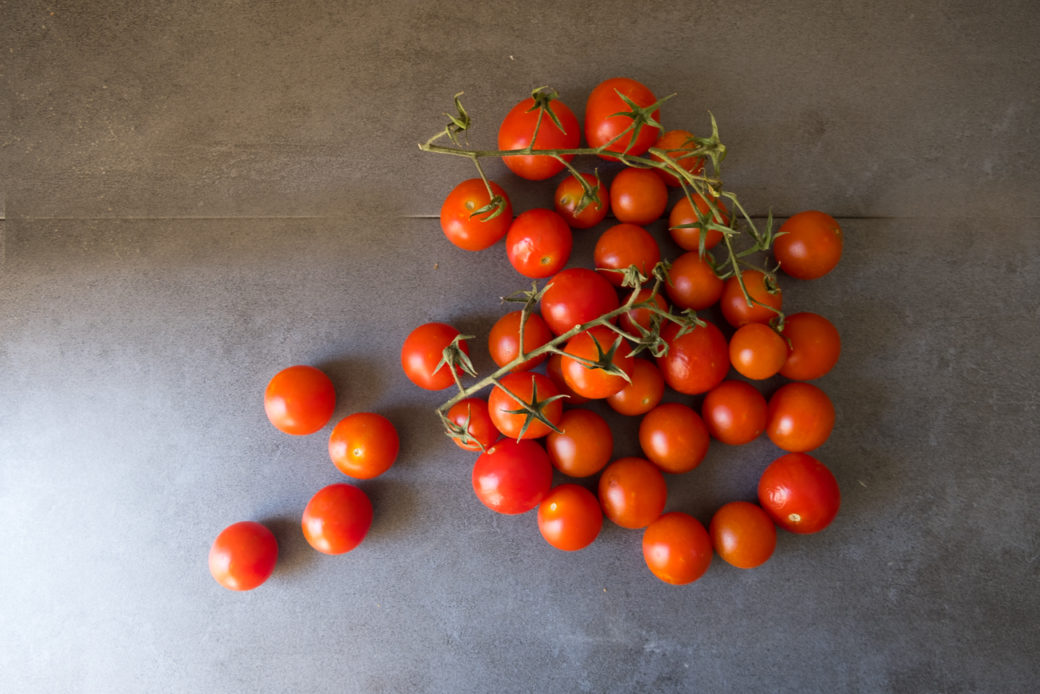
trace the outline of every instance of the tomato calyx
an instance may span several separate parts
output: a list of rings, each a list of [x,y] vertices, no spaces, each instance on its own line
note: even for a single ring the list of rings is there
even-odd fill
[[[531,398],[527,400],[510,390],[497,379],[493,379],[494,386],[507,394],[520,404],[519,408],[503,411],[508,414],[525,416],[517,438],[519,442],[534,422],[538,422],[543,424],[553,432],[560,433],[562,432],[546,413],[547,405],[570,396],[563,394],[556,394],[544,399],[539,398],[537,380],[533,374],[531,380]]]
[[[459,334],[455,336],[449,344],[442,350],[442,358],[433,371],[438,372],[443,366],[447,366],[457,385],[461,388],[461,384],[458,373],[459,368],[470,376],[476,377],[477,372],[469,356],[462,348],[462,343],[476,336]]]
[[[653,115],[663,103],[674,97],[674,93],[666,96],[645,107],[640,106],[627,95],[615,88],[613,92],[632,110],[613,113],[610,117],[626,117],[631,119],[631,123],[623,130],[604,144],[602,148],[607,149],[612,145],[626,137],[630,138],[625,150],[614,155],[617,159],[624,161],[629,150],[636,141],[643,128],[648,127],[663,130],[662,126]]]

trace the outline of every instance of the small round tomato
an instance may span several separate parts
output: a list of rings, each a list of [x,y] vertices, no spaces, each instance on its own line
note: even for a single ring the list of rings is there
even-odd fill
[[[436,322],[430,322],[415,328],[404,341],[401,352],[401,364],[405,374],[413,384],[428,390],[441,390],[449,387],[455,383],[451,370],[444,361],[444,351],[460,334],[458,330],[447,324]],[[465,355],[470,354],[465,340],[457,342],[459,348]],[[458,374],[462,373],[461,367],[455,367]]]
[[[668,272],[669,281],[664,288],[673,305],[683,309],[703,310],[712,306],[718,302],[723,292],[724,282],[716,273],[711,263],[709,253],[703,257],[696,251],[688,251],[675,258]]]
[[[779,526],[793,533],[810,534],[825,529],[838,514],[841,499],[839,486],[832,472],[817,459],[804,453],[789,453],[772,462],[764,471],[759,481],[758,492],[760,504]]]
[[[446,415],[449,421],[458,427],[459,436],[452,439],[459,447],[465,450],[487,450],[499,437],[499,432],[491,419],[487,401],[480,398],[475,397],[464,399],[458,402],[449,409]],[[464,431],[467,438],[460,436]]]
[[[658,358],[657,363],[668,386],[681,393],[691,395],[707,392],[721,382],[729,371],[728,345],[722,332],[712,323],[705,321],[703,325],[698,326],[680,336],[678,324],[670,322],[661,329],[661,336],[668,347],[666,354]]]
[[[252,521],[242,521],[229,526],[219,533],[211,547],[208,559],[209,568],[213,577],[219,584],[228,589],[238,591],[252,590],[265,582],[272,573],[277,562],[278,548],[276,538],[266,526]]]
[[[650,411],[661,402],[665,386],[663,377],[655,364],[649,360],[636,358],[633,362],[633,367],[630,376],[631,382],[617,392],[607,397],[606,402],[614,410],[621,414],[632,416],[642,415]]]
[[[638,432],[639,443],[645,456],[663,471],[675,474],[685,473],[697,467],[705,457],[709,447],[709,433],[701,417],[690,406],[677,402],[661,403],[642,417]]]
[[[552,479],[552,466],[544,449],[536,442],[528,440],[518,441],[503,438],[477,458],[472,473],[472,483],[475,494],[484,505],[493,511],[504,514],[520,514],[535,508],[550,491]]]
[[[367,412],[358,412],[350,415],[340,421],[334,428],[330,436],[328,449],[331,460],[340,471],[346,475],[360,479],[371,479],[384,473],[394,464],[399,451],[399,437],[395,427],[386,417],[377,413]]]
[[[577,551],[591,544],[597,538],[602,526],[603,514],[596,496],[587,489],[575,484],[570,483],[560,485],[552,489],[539,505],[537,514],[539,531],[548,543],[558,549],[566,551]]]
[[[456,186],[444,201],[440,213],[440,223],[445,236],[456,246],[464,250],[477,251],[490,247],[506,235],[513,217],[511,204],[505,191],[496,182],[489,182],[492,192],[504,202],[501,211],[496,215],[494,209],[487,209],[492,200],[483,179],[473,178],[464,181]]]
[[[530,439],[543,437],[553,430],[548,424],[536,418],[530,410],[540,410],[545,419],[554,425],[558,422],[562,415],[562,400],[558,398],[545,402],[560,394],[550,378],[544,374],[532,372],[509,373],[500,379],[498,384],[492,389],[488,399],[489,414],[496,427],[504,436],[514,439]]]
[[[818,378],[829,372],[838,361],[841,346],[840,335],[832,323],[822,316],[807,311],[786,316],[782,332],[789,345],[789,350],[785,361],[780,371],[781,375],[792,380],[806,381]]]
[[[555,275],[547,284],[540,301],[540,313],[555,335],[560,335],[575,327],[596,319],[603,314],[617,309],[620,305],[615,288],[601,275],[595,271],[587,268],[576,267],[566,269]]]
[[[562,372],[562,355],[558,353],[551,354],[546,362],[546,373],[554,383],[560,393],[566,395],[566,402],[568,406],[579,405],[587,402],[590,400],[576,393],[567,385]]]
[[[701,232],[705,232],[704,250],[709,250],[719,244],[723,238],[722,232],[717,229],[707,228],[710,224],[718,222],[724,225],[729,225],[729,218],[719,202],[717,206],[720,219],[715,219],[715,214],[706,200],[700,194],[691,193],[690,197],[682,196],[672,208],[668,220],[669,232],[673,240],[684,250],[699,252]]]
[[[612,285],[621,287],[625,276],[624,270],[634,265],[643,276],[649,278],[653,268],[661,259],[660,249],[657,242],[647,230],[635,224],[624,223],[611,226],[601,234],[594,247],[594,265]]]
[[[603,470],[598,485],[598,496],[605,515],[614,523],[624,528],[633,529],[644,528],[660,516],[667,500],[667,487],[663,474],[659,468],[648,460],[636,457],[625,457],[612,462]]]
[[[498,131],[498,149],[503,150],[514,150],[526,148],[533,143],[532,149],[574,149],[580,144],[580,128],[577,118],[567,106],[556,98],[546,99],[544,93],[540,93],[538,101],[532,96],[515,105],[505,117]],[[565,164],[555,157],[544,155],[515,155],[503,157],[503,161],[516,175],[529,180],[543,180],[551,177],[563,170]],[[564,157],[567,162],[574,158],[572,154]]]
[[[359,488],[349,484],[341,483],[326,486],[317,492],[306,505],[302,517],[302,529],[307,542],[315,549],[325,554],[336,555],[351,551],[362,542],[372,524],[373,510],[369,497]]]
[[[656,141],[661,127],[648,125],[646,118],[633,121],[633,107],[626,102],[626,98],[639,108],[644,109],[653,106],[657,100],[652,91],[636,80],[618,77],[606,80],[595,87],[590,94],[586,104],[584,129],[587,143],[594,148],[604,147],[608,152],[623,152],[633,156],[645,153]],[[658,122],[659,109],[655,109],[650,116],[654,122]]]
[[[843,248],[843,234],[839,224],[831,215],[818,211],[812,210],[796,214],[782,224],[773,245],[773,253],[782,271],[793,277],[805,280],[818,278],[830,272],[840,260]]]
[[[734,380],[725,380],[706,394],[702,404],[702,417],[712,438],[729,445],[743,445],[755,439],[764,431],[767,421],[767,402],[764,396],[753,386],[744,381]]]
[[[683,512],[671,512],[661,516],[648,526],[643,534],[642,545],[644,560],[652,573],[663,582],[675,585],[684,585],[696,581],[708,570],[712,557],[712,544],[708,533],[700,521]]]
[[[306,365],[296,365],[284,369],[276,374],[267,385],[264,397],[264,408],[269,421],[282,432],[294,435],[307,435],[316,432],[328,423],[334,411],[336,402],[334,386],[326,374],[317,368]]]
[[[488,345],[490,354],[497,366],[503,367],[520,357],[520,330],[523,311],[517,310],[508,313],[499,318],[490,330]],[[536,313],[529,313],[523,323],[523,353],[527,354],[551,341],[554,336],[542,317]],[[547,354],[543,354],[524,361],[515,367],[512,371],[527,371],[547,360]]]
[[[775,278],[766,275],[759,270],[747,269],[742,272],[742,279],[751,301],[750,303],[741,288],[736,276],[729,277],[726,281],[720,301],[720,307],[724,318],[732,327],[738,327],[751,322],[767,323],[778,315],[782,304],[782,293],[775,283]]]
[[[610,202],[608,189],[596,175],[581,173],[581,177],[586,181],[595,196],[595,201],[590,198],[585,188],[573,174],[559,182],[554,194],[554,208],[573,229],[587,229],[601,222],[609,212]]]
[[[759,323],[747,323],[735,331],[730,339],[729,346],[730,361],[736,371],[747,378],[761,380],[770,378],[779,372],[787,358],[788,346],[783,337],[767,324]]]
[[[644,330],[649,330],[651,323],[652,313],[651,308],[647,307],[634,308],[619,316],[618,323],[621,328],[630,334],[638,336],[642,334],[640,327]],[[653,293],[651,289],[645,287],[638,290],[637,295],[632,305],[643,304],[650,302],[662,311],[668,311],[669,307],[666,299],[659,293]]]
[[[776,526],[768,514],[758,505],[745,501],[734,501],[720,507],[713,516],[708,529],[715,550],[722,559],[737,568],[748,569],[760,566],[772,556],[776,543]]]
[[[647,225],[661,217],[667,208],[668,202],[668,189],[659,176],[652,169],[626,168],[616,174],[610,187],[610,204],[617,221],[640,225]]]
[[[832,402],[823,390],[809,383],[793,382],[782,386],[769,398],[766,432],[775,445],[786,451],[797,452],[805,452],[813,450],[823,444],[829,436],[835,423],[835,412]]]
[[[579,409],[566,409],[557,425],[559,432],[549,432],[545,440],[545,446],[553,466],[562,473],[572,477],[586,477],[596,474],[606,466],[612,456],[613,450],[613,437],[610,427],[604,418],[593,410]]]
[[[675,165],[689,173],[696,175],[702,173],[704,162],[702,158],[690,155],[697,148],[697,144],[692,133],[685,130],[671,130],[661,134],[652,149],[662,151]],[[680,179],[673,173],[674,169],[664,170],[655,168],[654,171],[668,187],[680,187]],[[663,162],[663,157],[655,152],[651,152],[650,159]]]
[[[571,229],[563,218],[554,211],[541,208],[535,208],[526,211],[517,216],[509,228],[506,238],[507,257],[511,265],[521,274],[527,277],[539,279],[551,276],[562,269],[566,264],[570,256],[573,242]]]
[[[614,394],[626,386],[633,368],[634,359],[630,354],[631,348],[627,341],[612,330],[604,326],[595,326],[567,340],[561,362],[561,368],[564,379],[571,390],[588,399],[602,399]],[[603,362],[613,348],[614,352],[608,363],[622,373],[611,373],[598,366],[590,366],[589,362],[596,363]]]

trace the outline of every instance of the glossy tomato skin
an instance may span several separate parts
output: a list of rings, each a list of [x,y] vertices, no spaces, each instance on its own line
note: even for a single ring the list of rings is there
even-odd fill
[[[302,529],[306,540],[315,549],[325,554],[336,555],[347,553],[357,547],[366,536],[373,520],[373,508],[367,495],[359,488],[349,484],[341,483],[326,486],[317,492],[306,505],[302,518]]]
[[[330,457],[334,464],[343,474],[359,479],[369,479],[377,477],[390,469],[396,460],[400,446],[398,433],[392,422],[381,414],[369,412],[358,412],[343,418],[334,428],[330,436],[328,447]]]
[[[579,146],[581,130],[578,120],[569,107],[556,98],[549,101],[547,108],[554,114],[562,127],[562,130],[547,113],[540,113],[534,98],[530,97],[515,105],[508,113],[500,126],[498,134],[498,149],[503,150],[524,149],[534,141],[533,149],[573,149]],[[550,156],[544,155],[515,155],[503,157],[503,161],[516,175],[529,180],[542,180],[552,177],[564,169],[564,163]],[[573,160],[573,155],[564,156],[565,161]]]
[[[520,356],[520,329],[523,311],[517,310],[505,314],[497,320],[490,331],[488,343],[490,355],[497,366],[504,367]],[[538,313],[529,313],[523,326],[523,353],[527,354],[552,340],[553,334],[544,320]],[[548,355],[544,354],[524,361],[515,367],[512,371],[527,371],[544,362]]]
[[[553,488],[540,504],[537,513],[539,530],[545,540],[555,548],[566,551],[576,551],[588,546],[596,539],[602,527],[603,515],[597,497],[587,489],[572,483],[566,483]]]
[[[598,483],[598,496],[606,517],[621,527],[631,529],[644,528],[660,516],[667,500],[667,487],[663,474],[659,468],[648,460],[637,457],[625,457],[612,462],[603,470]]]
[[[307,435],[316,432],[328,423],[334,411],[336,402],[334,386],[326,374],[317,368],[306,365],[296,365],[284,369],[276,374],[266,386],[264,401],[265,411],[270,422],[282,432],[294,435]]]
[[[648,412],[641,420],[638,432],[639,443],[645,456],[665,472],[676,474],[688,472],[698,466],[707,454],[710,442],[709,432],[701,417],[690,407],[680,402],[668,402],[659,405]]]
[[[491,216],[495,213],[491,210],[477,214],[479,210],[485,208],[490,202],[491,198],[482,179],[472,178],[459,183],[445,199],[440,212],[440,221],[442,230],[449,241],[463,250],[478,251],[488,248],[505,236],[512,221],[513,215],[512,207],[507,194],[501,186],[491,180],[490,185],[493,192],[504,200],[504,207],[499,215]]]
[[[779,526],[793,533],[808,534],[819,532],[828,526],[837,515],[841,500],[839,485],[832,472],[817,459],[805,453],[789,453],[772,462],[762,474],[758,487],[759,503]]]
[[[779,374],[791,380],[807,381],[821,377],[829,372],[836,364],[839,358],[841,346],[840,336],[834,325],[824,317],[811,312],[799,312],[786,317],[782,332],[789,345],[789,351]]]
[[[784,338],[769,325],[760,323],[748,323],[736,330],[730,339],[729,346],[730,361],[736,371],[747,378],[754,380],[762,380],[770,378],[780,372],[788,356],[788,346]]]
[[[746,501],[734,501],[720,507],[713,516],[708,528],[716,553],[725,561],[738,568],[747,569],[758,567],[771,557],[775,549],[777,536],[776,527],[771,517],[759,505]]]
[[[560,335],[577,326],[593,320],[605,313],[618,309],[620,305],[616,290],[608,281],[595,271],[587,268],[576,267],[566,269],[558,273],[548,282],[540,300],[540,313],[555,335]]]
[[[588,202],[579,210],[584,195],[585,189],[574,175],[569,176],[559,183],[554,193],[554,210],[574,229],[588,229],[604,220],[610,209],[610,199],[608,187],[595,175],[581,172],[581,176],[595,191],[597,202]]]
[[[665,290],[672,304],[681,309],[689,308],[698,311],[709,308],[718,302],[723,292],[724,282],[716,273],[709,261],[708,253],[703,257],[696,251],[687,251],[674,259],[668,272],[669,282],[665,286]]]
[[[277,542],[272,532],[265,525],[252,521],[242,521],[228,526],[217,537],[211,547],[208,559],[209,568],[212,575],[218,583],[229,590],[242,591],[252,590],[264,583],[272,573],[277,562],[278,550]]]
[[[571,390],[588,399],[602,399],[614,394],[626,386],[634,367],[634,359],[630,354],[631,346],[614,331],[604,326],[594,326],[588,330],[579,333],[567,341],[561,361],[561,368],[564,379]],[[610,363],[626,375],[610,373],[600,368],[590,368],[582,360],[598,361],[601,353],[608,353],[616,341],[620,341]]]
[[[559,432],[549,432],[545,440],[545,446],[553,466],[562,473],[575,478],[591,476],[601,471],[611,459],[613,452],[613,437],[610,427],[604,418],[595,411],[581,408],[565,410],[557,425]]]
[[[441,390],[451,386],[456,382],[447,364],[441,364],[444,349],[460,334],[458,330],[450,325],[438,322],[430,322],[415,328],[407,337],[402,345],[401,356],[402,369],[413,384],[428,390]],[[466,341],[461,341],[458,346],[466,354],[470,354]]]
[[[697,175],[703,171],[704,162],[702,158],[688,155],[697,147],[693,134],[685,130],[672,130],[662,133],[652,148],[663,151],[672,161],[684,170],[692,174]],[[672,172],[659,169],[652,169],[668,187],[680,187],[680,179]],[[650,158],[656,161],[665,161],[662,157],[655,153],[651,153]]]
[[[773,245],[774,256],[780,265],[781,270],[793,277],[804,280],[820,278],[830,272],[840,260],[843,249],[843,233],[839,224],[831,215],[815,210],[797,213],[782,224]]]
[[[743,282],[752,301],[750,306],[735,276],[727,278],[719,304],[724,318],[732,326],[738,328],[750,322],[767,323],[777,317],[778,313],[782,306],[782,290],[771,286],[765,274],[758,270],[749,269],[742,272]]]
[[[729,445],[741,445],[751,442],[764,432],[767,421],[767,402],[764,396],[753,386],[744,381],[736,380],[725,380],[705,395],[702,404],[702,417],[712,438]]]
[[[472,397],[461,400],[449,409],[446,416],[452,422],[467,431],[472,440],[466,443],[460,438],[451,439],[463,450],[487,450],[499,437],[499,432],[491,419],[487,401],[477,397]]]
[[[662,581],[674,585],[683,585],[691,583],[702,577],[709,567],[712,557],[712,544],[707,531],[698,520],[683,512],[671,512],[661,516],[648,526],[643,534],[642,545],[644,559],[651,572]]]
[[[515,218],[506,235],[506,249],[509,262],[518,272],[526,277],[538,279],[549,277],[562,269],[566,264],[570,256],[573,244],[571,228],[561,216],[552,210],[541,208],[533,208],[522,213]]]
[[[584,128],[587,142],[591,147],[605,146],[608,152],[624,152],[631,155],[642,155],[655,143],[660,133],[660,128],[644,125],[637,134],[631,131],[627,134],[621,135],[633,123],[630,116],[616,114],[629,112],[633,110],[620,95],[624,95],[639,107],[644,108],[652,106],[657,100],[652,91],[644,85],[633,79],[619,77],[606,80],[595,87],[590,94],[586,103]],[[652,111],[652,118],[659,123],[659,110]]]
[[[617,173],[610,186],[610,205],[615,217],[619,222],[645,226],[660,218],[668,207],[668,192],[667,187],[655,171],[648,169],[626,168]]]
[[[792,382],[781,386],[768,401],[766,433],[772,442],[783,450],[793,452],[807,452],[816,449],[826,441],[833,429],[836,415],[832,402],[823,390],[812,384],[801,382]]]
[[[607,404],[616,412],[630,416],[637,416],[645,414],[657,406],[663,398],[665,385],[663,377],[655,363],[647,359],[636,358],[633,363],[632,371],[630,375],[631,381],[620,390],[606,398]]]
[[[608,228],[599,237],[594,248],[594,262],[597,269],[613,286],[621,287],[624,277],[624,270],[631,266],[635,266],[643,276],[649,278],[654,267],[662,259],[658,243],[648,231],[642,227],[632,223],[621,223]]]
[[[537,442],[529,440],[516,441],[511,439],[502,439],[477,458],[472,473],[472,483],[475,494],[485,506],[495,512],[512,515],[524,513],[536,507],[549,492],[552,480],[552,466],[544,449]]]
[[[535,372],[518,372],[508,374],[499,380],[501,387],[497,386],[491,390],[488,400],[489,414],[496,427],[505,437],[515,439],[533,439],[545,436],[553,430],[543,422],[531,419],[525,430],[524,426],[528,419],[527,413],[520,411],[523,406],[513,395],[528,404],[532,403],[535,395],[540,402],[560,394],[552,380],[546,375]],[[562,399],[556,399],[544,406],[542,412],[548,421],[555,425],[562,416]]]
[[[705,323],[680,336],[678,324],[670,323],[662,328],[661,335],[668,346],[668,352],[656,361],[668,386],[681,393],[691,395],[707,392],[720,383],[726,376],[729,370],[729,360],[728,345],[723,334],[712,322]]]
[[[668,221],[670,237],[684,250],[699,252],[700,246],[700,238],[704,225],[716,221],[708,202],[699,194],[691,193],[691,198],[681,197],[673,206],[670,212]],[[704,249],[709,250],[719,244],[723,238],[722,232],[716,229],[706,229]],[[722,223],[729,224],[729,217],[721,207],[721,203],[717,203]],[[689,202],[692,197],[693,203]]]

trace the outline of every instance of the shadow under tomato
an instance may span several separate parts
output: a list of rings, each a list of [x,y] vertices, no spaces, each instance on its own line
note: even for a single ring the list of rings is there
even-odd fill
[[[291,577],[307,569],[318,555],[307,542],[302,533],[300,517],[285,515],[279,515],[263,518],[260,522],[270,529],[278,543],[278,559],[273,576]]]

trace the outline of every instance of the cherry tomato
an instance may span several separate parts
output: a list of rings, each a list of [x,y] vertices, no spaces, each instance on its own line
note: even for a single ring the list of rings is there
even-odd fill
[[[679,402],[661,403],[644,415],[640,423],[638,435],[641,448],[645,456],[666,473],[681,474],[694,469],[702,462],[709,448],[709,432],[702,419],[691,407]]]
[[[344,474],[359,479],[371,479],[384,473],[394,464],[399,451],[399,437],[395,427],[387,418],[377,413],[359,412],[347,416],[336,425],[331,434],[328,446],[329,455],[336,467]]]
[[[819,388],[809,383],[793,382],[781,386],[769,400],[766,432],[769,438],[782,450],[794,452],[807,452],[819,447],[827,440],[833,428],[835,420],[835,412],[831,399]]]
[[[610,205],[617,220],[638,225],[647,225],[661,217],[667,208],[668,202],[668,192],[667,187],[655,171],[649,169],[625,168],[616,174],[610,187]]]
[[[603,220],[609,212],[610,204],[609,192],[607,188],[597,176],[582,172],[581,177],[588,183],[595,193],[596,203],[585,199],[586,192],[584,187],[574,175],[570,175],[559,183],[554,194],[554,208],[572,228],[585,229],[594,226]],[[585,205],[581,206],[584,199]]]
[[[505,514],[520,514],[535,508],[550,491],[552,479],[552,466],[544,449],[536,442],[528,440],[518,441],[503,438],[477,458],[472,473],[472,483],[475,494],[484,505],[493,511]]]
[[[307,542],[315,549],[325,554],[336,555],[351,551],[362,542],[372,524],[373,510],[369,498],[360,488],[349,484],[341,483],[326,486],[317,492],[306,505],[302,517],[302,529]]]
[[[261,585],[269,578],[277,562],[278,550],[277,542],[272,532],[264,525],[251,521],[242,521],[229,526],[219,533],[211,547],[208,559],[210,572],[216,581],[225,588],[237,591],[251,590]]]
[[[551,379],[559,392],[566,395],[566,404],[570,406],[583,404],[590,400],[576,393],[567,385],[562,372],[562,355],[558,353],[551,354],[546,362],[546,373]]]
[[[528,97],[512,108],[503,120],[498,133],[498,149],[503,150],[524,149],[534,141],[533,149],[573,149],[579,146],[581,130],[577,119],[570,108],[556,98],[551,99],[544,107],[540,107],[534,97]],[[529,180],[543,180],[551,177],[563,170],[564,163],[553,157],[545,155],[516,155],[503,157],[503,161],[516,175]],[[555,116],[555,120],[543,109],[548,109]],[[574,156],[568,155],[563,158],[569,162]]]
[[[539,279],[553,275],[565,266],[570,256],[573,242],[571,229],[563,218],[554,211],[541,208],[535,208],[526,211],[517,216],[509,228],[506,238],[507,257],[511,265],[521,274],[527,277]]]
[[[612,462],[603,470],[598,485],[598,496],[605,515],[614,523],[624,528],[633,529],[644,528],[660,516],[667,500],[667,486],[661,470],[648,460],[636,457],[625,457]]]
[[[712,323],[706,321],[680,337],[678,324],[670,322],[662,328],[661,335],[668,347],[668,352],[656,361],[668,386],[681,393],[691,395],[707,392],[723,380],[729,369],[728,345],[721,331]]]
[[[577,326],[593,320],[605,313],[615,310],[620,306],[616,290],[608,281],[595,271],[587,268],[576,267],[563,270],[557,274],[548,282],[541,299],[540,306],[541,314],[555,335],[560,335]]]
[[[514,439],[530,439],[543,437],[552,431],[551,427],[535,418],[523,408],[527,405],[538,409],[535,399],[540,403],[560,394],[550,378],[544,374],[529,372],[509,373],[498,381],[500,385],[493,388],[488,398],[489,414],[496,427],[504,436]],[[555,425],[562,416],[562,399],[557,399],[540,406],[541,412],[548,421]]]
[[[786,274],[796,278],[805,280],[818,278],[830,272],[840,260],[843,248],[843,233],[837,221],[829,215],[819,211],[812,210],[796,214],[783,223],[773,244],[773,253],[781,268]]]
[[[461,431],[466,431],[471,440],[465,442],[460,438],[451,439],[463,450],[486,450],[499,438],[499,432],[490,417],[487,401],[476,397],[461,400],[449,409],[446,416],[452,422],[459,427]]]
[[[606,402],[612,409],[624,415],[635,416],[647,413],[660,403],[664,393],[664,379],[656,365],[650,360],[636,358],[633,362],[633,368],[630,375],[631,381],[620,390],[612,395],[607,397]]]
[[[614,394],[626,386],[633,367],[633,358],[630,354],[631,346],[614,331],[604,326],[595,326],[589,330],[579,333],[567,341],[561,361],[561,368],[564,379],[571,390],[588,399],[602,399]],[[585,360],[598,363],[614,346],[618,342],[610,363],[624,374],[608,373],[605,369],[588,366]]]
[[[444,201],[440,213],[440,223],[445,236],[456,246],[464,250],[479,251],[489,247],[505,236],[512,221],[513,214],[511,204],[505,191],[496,182],[490,182],[491,190],[504,201],[504,206],[499,214],[495,215],[493,210],[480,211],[487,207],[491,200],[484,182],[479,178],[473,178],[464,181],[456,186]]]
[[[755,380],[767,379],[779,373],[788,355],[788,346],[783,337],[768,325],[761,323],[747,323],[735,331],[730,339],[729,346],[730,361],[736,371],[745,377]]]
[[[675,258],[668,272],[669,281],[665,286],[665,290],[673,305],[683,309],[703,310],[717,303],[722,295],[724,282],[716,273],[711,264],[707,253],[702,258],[697,251],[688,251]]]
[[[586,409],[568,409],[563,414],[557,426],[560,432],[550,432],[545,439],[545,446],[553,466],[562,473],[572,477],[586,477],[596,474],[606,466],[612,456],[613,450],[613,436],[610,428],[605,419],[594,411]]]
[[[661,134],[653,148],[662,151],[677,165],[682,169],[692,174],[696,175],[702,172],[704,164],[703,158],[689,155],[697,146],[692,133],[684,130],[671,130]],[[680,179],[672,172],[658,169],[652,169],[668,187],[680,187]],[[660,155],[652,152],[650,158],[656,161],[665,161]]]
[[[775,318],[782,305],[782,293],[773,280],[760,271],[752,269],[742,271],[742,279],[752,302],[750,306],[736,277],[732,276],[726,280],[720,302],[720,307],[724,318],[733,328],[752,322],[766,323]]]
[[[661,516],[648,526],[643,534],[642,545],[644,559],[651,572],[659,579],[672,585],[684,585],[696,581],[708,570],[712,557],[712,545],[708,532],[698,520],[683,512],[671,512]]]
[[[455,383],[451,370],[444,361],[444,351],[460,333],[452,326],[437,322],[431,322],[419,326],[410,333],[402,345],[401,362],[405,374],[413,384],[428,390],[441,390],[449,387]],[[468,355],[469,351],[466,341],[460,341],[458,345],[462,352]],[[463,369],[456,367],[456,371],[461,374]]]
[[[694,204],[685,196],[681,197],[671,209],[668,222],[670,235],[679,247],[688,251],[699,251],[701,232],[706,229],[705,240],[705,250],[709,250],[719,244],[723,238],[722,232],[716,229],[706,228],[706,225],[719,221],[725,225],[729,225],[729,217],[721,207],[721,203],[717,203],[721,220],[716,220],[708,203],[700,194],[691,193]]]
[[[497,320],[491,329],[488,342],[490,355],[498,367],[503,367],[520,356],[520,325],[523,315],[523,311],[517,310],[505,314]],[[529,313],[524,321],[523,340],[523,353],[527,354],[552,340],[553,334],[542,317],[536,313]],[[524,361],[515,367],[512,371],[524,371],[529,370],[545,361],[548,355],[544,354]]]
[[[828,526],[836,516],[840,506],[840,489],[832,472],[817,459],[805,453],[789,453],[772,462],[764,471],[759,481],[758,492],[760,504],[779,526],[793,533],[806,534],[818,532]]]
[[[577,551],[591,544],[597,538],[602,526],[603,514],[596,496],[587,489],[575,484],[569,483],[554,487],[538,506],[538,526],[542,535],[551,546],[564,551]]]
[[[650,308],[633,308],[619,316],[618,325],[627,332],[634,335],[639,335],[643,332],[637,326],[649,331],[652,315]],[[669,307],[666,299],[659,293],[654,294],[651,300],[652,290],[648,288],[638,290],[636,298],[633,304],[640,304],[652,301],[661,311],[667,311]]]
[[[651,234],[642,227],[635,224],[623,223],[610,227],[601,234],[594,247],[594,262],[596,267],[611,284],[618,287],[622,286],[624,271],[630,266],[635,266],[643,276],[649,278],[653,268],[661,259],[660,248]]]
[[[611,152],[624,152],[630,155],[644,154],[656,141],[661,129],[644,123],[637,132],[630,128],[633,124],[633,116],[621,114],[632,113],[634,109],[621,97],[626,97],[639,108],[648,108],[656,102],[656,97],[646,86],[635,80],[620,77],[606,80],[593,89],[586,104],[584,128],[587,142],[592,147],[602,147]],[[658,123],[659,110],[655,108],[650,117]]]
[[[776,543],[776,527],[770,516],[758,505],[745,501],[735,501],[726,504],[717,510],[711,520],[708,530],[715,550],[722,559],[737,568],[748,569],[760,566],[772,556]]]
[[[313,366],[297,365],[284,369],[276,374],[267,385],[264,398],[264,408],[269,421],[282,432],[294,435],[305,435],[314,433],[326,425],[334,412],[336,398],[333,384],[326,374]]]
[[[838,361],[841,345],[839,333],[831,322],[818,314],[807,312],[802,312],[786,316],[782,332],[789,345],[789,351],[779,374],[787,378],[802,381],[816,379],[828,373]]]
[[[742,445],[753,441],[764,431],[767,421],[767,402],[764,396],[753,386],[743,381],[735,380],[725,380],[706,394],[702,404],[702,417],[711,436],[717,440],[730,445]]]

